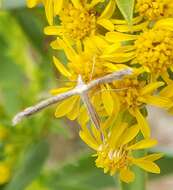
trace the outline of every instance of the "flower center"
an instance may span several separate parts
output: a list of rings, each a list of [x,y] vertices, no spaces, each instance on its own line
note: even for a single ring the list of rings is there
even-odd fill
[[[137,0],[136,8],[138,12],[139,12],[141,16],[144,16],[151,20],[153,20],[157,19],[161,17],[168,17],[173,15],[173,4],[172,0]]]
[[[102,149],[101,147],[99,152],[98,150],[96,162],[96,166],[99,168],[103,168],[105,173],[110,172],[111,175],[114,175],[116,171],[127,166],[128,166],[129,161],[128,160],[128,155],[129,151],[126,150],[123,146],[118,149],[114,150],[109,148],[108,146],[104,146]]]
[[[125,107],[130,108],[134,108],[138,107],[142,104],[139,99],[140,99],[140,92],[142,84],[142,81],[140,84],[137,79],[133,79],[125,78],[123,80],[115,82],[114,84],[114,88],[117,89],[122,89],[119,91],[117,91],[118,96],[121,102]]]
[[[81,75],[83,79],[86,83],[92,80],[105,75],[108,72],[103,62],[99,56],[99,55],[96,54],[93,56],[92,52],[83,52],[81,55],[76,57],[73,61],[69,63],[69,66],[74,73],[74,77],[75,76]]]
[[[147,66],[151,71],[152,72],[156,74],[160,74],[166,71],[172,65],[173,61],[173,32],[160,29],[161,30],[159,30],[154,29],[147,32],[143,33],[135,43],[136,49],[136,58],[138,62],[142,65]]]
[[[96,19],[95,14],[90,11],[86,10],[85,8],[77,9],[71,4],[70,4],[65,8],[64,8],[60,15],[60,20],[61,20],[64,31],[65,34],[69,37],[73,39],[79,40],[85,38],[85,37],[95,33],[96,27]]]

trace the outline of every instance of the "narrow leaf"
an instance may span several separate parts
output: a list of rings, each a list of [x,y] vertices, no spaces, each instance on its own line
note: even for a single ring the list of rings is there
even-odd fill
[[[132,24],[133,13],[134,7],[134,0],[116,0],[118,8],[119,8],[122,14],[130,26],[131,23]]]
[[[16,172],[10,183],[7,186],[5,190],[23,190],[38,176],[45,161],[48,155],[48,145],[47,141],[42,141],[40,142],[32,145],[29,150],[28,150],[24,156],[24,158],[20,164],[17,171]]]

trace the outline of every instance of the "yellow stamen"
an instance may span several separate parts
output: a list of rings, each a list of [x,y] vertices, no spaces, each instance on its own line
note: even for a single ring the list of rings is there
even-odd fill
[[[135,43],[136,49],[136,61],[142,65],[148,67],[152,73],[156,74],[155,75],[164,73],[172,64],[173,60],[173,32],[171,31],[166,30],[162,29],[153,29],[151,30],[146,32],[140,35],[138,39]]]
[[[136,9],[139,13],[142,16],[146,17],[150,20],[153,20],[158,19],[162,17],[169,17],[173,16],[173,4],[172,0],[137,0]]]
[[[77,9],[71,4],[68,5],[68,6],[64,8],[62,12],[60,14],[60,19],[62,23],[63,29],[64,27],[64,32],[65,34],[73,39],[79,40],[84,38],[85,37],[95,33],[96,27],[96,18],[94,12],[86,10],[85,8]]]

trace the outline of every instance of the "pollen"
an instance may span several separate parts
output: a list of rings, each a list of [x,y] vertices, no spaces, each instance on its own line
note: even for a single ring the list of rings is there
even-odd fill
[[[150,20],[154,20],[163,17],[168,17],[173,16],[173,4],[172,0],[137,0],[136,9],[139,13],[142,16],[146,17]]]
[[[71,4],[68,5],[68,6],[63,9],[63,10],[60,14],[60,19],[62,23],[61,22],[65,34],[72,39],[79,40],[80,40],[95,33],[96,27],[96,18],[94,13],[90,10],[89,11],[84,8],[77,9]]]
[[[125,146],[122,146],[117,149],[109,149],[111,148],[107,145],[103,146],[105,147],[102,146],[98,152],[97,154],[96,165],[98,168],[102,168],[104,169],[104,173],[110,173],[110,175],[114,175],[118,170],[120,170],[125,167],[128,167],[129,163],[128,156],[129,152],[130,151],[126,150]]]
[[[121,90],[117,91],[117,94],[123,106],[129,108],[135,108],[141,106],[142,104],[140,100],[140,93],[142,86],[143,88],[143,84],[141,81],[141,83],[136,79],[128,78],[124,78],[123,80],[115,82],[114,84],[114,88],[119,89]]]
[[[156,74],[158,75],[163,73],[167,71],[168,68],[172,65],[173,61],[173,32],[161,29],[153,29],[140,35],[139,39],[135,42],[136,50],[136,61],[140,64],[149,68],[151,72]]]

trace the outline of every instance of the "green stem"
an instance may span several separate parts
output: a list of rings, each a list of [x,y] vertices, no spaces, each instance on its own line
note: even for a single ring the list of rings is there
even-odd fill
[[[146,186],[147,176],[146,172],[137,167],[134,167],[135,176],[136,176],[134,181],[131,185],[131,190],[146,190]]]
[[[131,185],[123,182],[121,180],[120,182],[120,190],[131,190]]]
[[[122,182],[120,182],[120,190],[146,190],[146,178],[147,180],[146,172],[142,171],[140,168],[136,167],[135,168],[134,166],[133,171],[135,174],[135,178],[134,182],[133,182],[129,184]]]
[[[134,167],[132,169],[135,174],[135,179],[132,183],[128,184],[121,182],[120,185],[120,189],[123,190],[146,190],[147,174],[145,171],[136,166],[132,166]],[[145,155],[146,155],[146,151],[136,151],[134,155],[136,157],[141,157]]]

